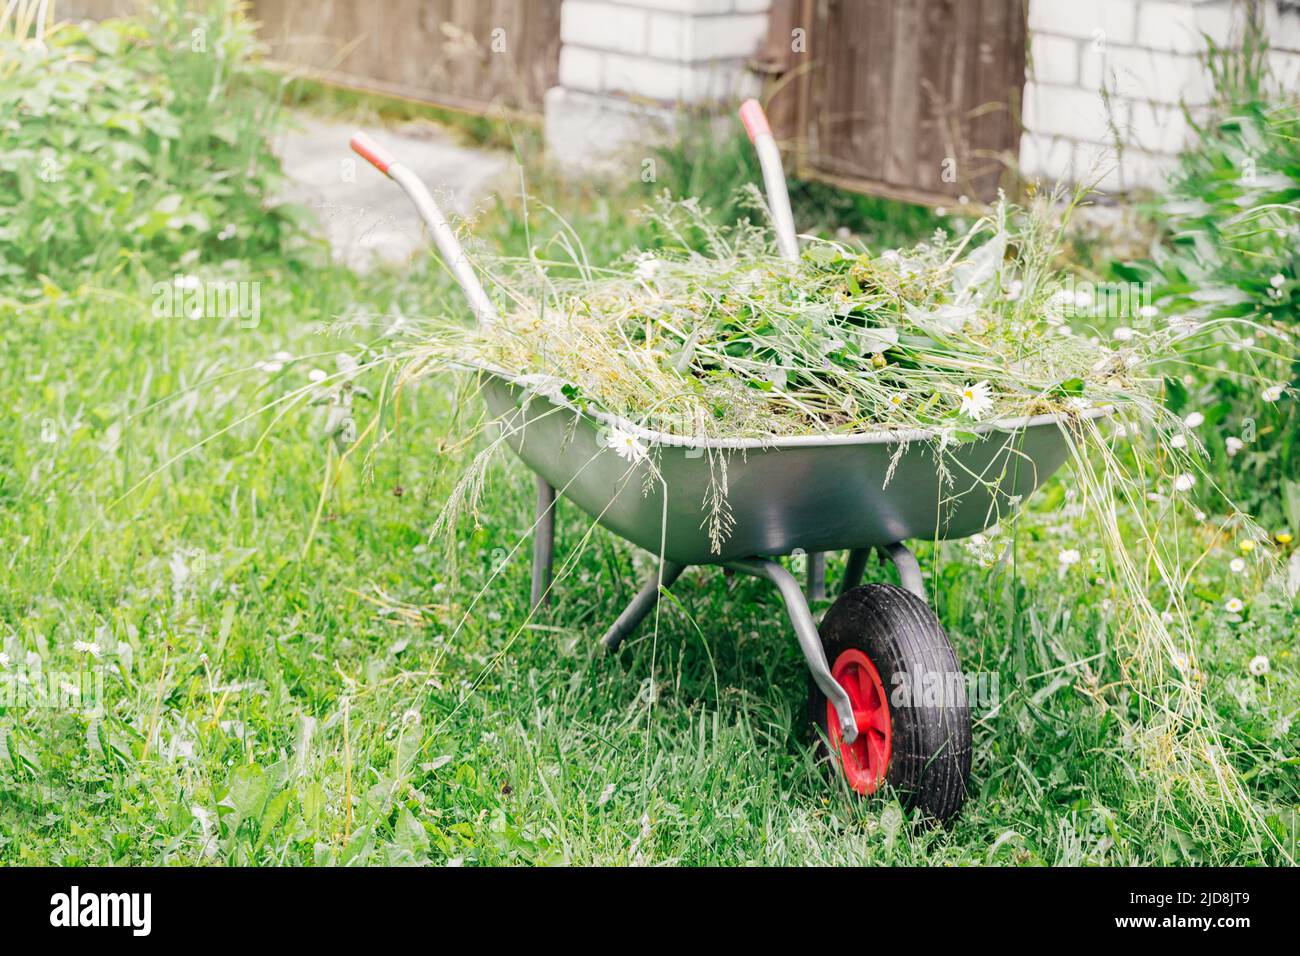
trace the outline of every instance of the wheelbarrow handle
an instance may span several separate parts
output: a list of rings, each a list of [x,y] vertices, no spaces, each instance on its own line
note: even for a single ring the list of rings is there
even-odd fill
[[[756,99],[749,99],[742,104],[738,113],[757,152],[764,180],[765,189],[781,256],[790,261],[797,261],[799,257],[799,247],[779,149],[762,106]]]
[[[454,230],[426,187],[415,173],[399,161],[386,149],[365,133],[357,132],[351,139],[350,145],[354,151],[399,185],[409,197],[430,231],[441,256],[468,300],[477,322],[485,325],[499,321],[499,314],[484,289]]]

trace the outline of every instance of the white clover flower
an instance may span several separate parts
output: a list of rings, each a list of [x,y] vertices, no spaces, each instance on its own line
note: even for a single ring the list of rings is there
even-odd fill
[[[1179,475],[1175,478],[1173,487],[1176,492],[1186,492],[1191,490],[1195,483],[1195,477],[1189,473],[1184,473]]]
[[[993,403],[991,396],[991,387],[988,381],[981,381],[972,385],[966,385],[961,394],[961,400],[960,411],[974,420],[978,421],[991,410]]]
[[[1194,428],[1198,427],[1204,423],[1205,419],[1203,414],[1199,412],[1191,412],[1184,420],[1185,427]]]
[[[1266,675],[1270,670],[1270,662],[1268,657],[1264,655],[1256,655],[1250,661],[1248,665],[1249,672],[1254,676],[1259,677]]]
[[[1233,457],[1245,447],[1245,443],[1241,439],[1234,436],[1229,436],[1225,441],[1226,450],[1229,457]]]
[[[1280,400],[1285,390],[1284,386],[1280,385],[1275,385],[1267,388],[1262,392],[1261,397],[1263,401],[1267,402],[1274,403]]]
[[[1279,289],[1285,282],[1285,276],[1280,273],[1273,275],[1270,279],[1270,285],[1275,289]]]
[[[644,459],[647,454],[645,446],[634,433],[618,428],[612,428],[604,439],[604,444],[616,452],[619,456],[628,461],[638,462]]]
[[[1240,574],[1245,572],[1247,565],[1244,559],[1239,557],[1231,560],[1229,565],[1230,569],[1233,573]]]
[[[1076,549],[1064,549],[1058,553],[1058,562],[1062,570],[1068,569],[1070,567],[1079,563],[1081,559],[1081,553]]]
[[[1240,613],[1244,608],[1244,604],[1241,599],[1234,597],[1230,597],[1224,604],[1224,610],[1232,614]]]
[[[1120,326],[1115,329],[1112,334],[1115,339],[1119,341],[1131,341],[1134,337],[1135,333],[1132,328],[1125,326]]]
[[[237,227],[232,223],[225,226],[218,234],[218,239],[224,241],[231,239],[237,234]]]

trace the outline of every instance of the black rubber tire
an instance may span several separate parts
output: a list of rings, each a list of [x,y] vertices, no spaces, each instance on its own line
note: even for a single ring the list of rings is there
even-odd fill
[[[941,823],[954,818],[964,801],[972,754],[971,723],[964,678],[944,630],[928,604],[906,590],[885,583],[855,587],[840,597],[824,616],[820,629],[824,652],[832,668],[840,653],[853,647],[866,655],[877,669],[889,703],[891,726],[891,755],[885,779],[908,807],[920,809]],[[840,756],[828,754],[827,697],[810,681],[809,714],[822,756],[830,759],[836,774],[841,773]]]

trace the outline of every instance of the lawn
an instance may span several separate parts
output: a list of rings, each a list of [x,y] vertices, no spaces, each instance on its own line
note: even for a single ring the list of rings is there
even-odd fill
[[[356,275],[330,265],[320,248],[256,202],[227,197],[188,221],[189,195],[180,211],[165,206],[155,239],[50,237],[78,254],[13,265],[0,286],[0,674],[0,862],[8,864],[1112,864],[1286,863],[1295,859],[1300,790],[1294,719],[1300,704],[1292,598],[1270,561],[1289,557],[1285,541],[1242,549],[1226,514],[1181,511],[1164,526],[1200,560],[1188,581],[1199,679],[1250,805],[1209,815],[1178,780],[1151,773],[1117,642],[1111,587],[1068,470],[1048,482],[1004,535],[1009,551],[988,540],[918,545],[935,607],[965,669],[980,679],[969,802],[951,828],[926,827],[889,796],[859,800],[818,764],[806,719],[807,672],[776,593],[756,581],[693,568],[619,654],[603,654],[596,640],[648,573],[650,559],[560,504],[553,604],[532,616],[527,605],[533,476],[506,456],[492,462],[481,512],[447,536],[431,534],[439,508],[479,447],[454,439],[481,408],[453,377],[432,377],[391,396],[392,324],[463,312],[457,293],[431,255],[402,270]],[[704,151],[690,140],[659,155],[656,182],[566,183],[545,167],[534,132],[514,130],[531,194],[557,207],[599,262],[655,240],[630,214],[662,190],[704,197],[725,219],[734,187],[755,174],[742,137]],[[845,223],[876,248],[926,234],[944,221],[930,213],[805,187],[796,214],[819,229]],[[258,283],[260,314],[157,315],[157,293],[180,273]],[[379,363],[355,377],[356,445],[329,405],[288,402],[342,362]],[[472,230],[489,248],[516,255],[526,249],[523,205],[511,193],[485,202]],[[532,207],[527,237],[545,251],[560,227]],[[68,706],[66,684],[89,688],[96,707]],[[893,580],[891,570],[872,563],[868,580]]]

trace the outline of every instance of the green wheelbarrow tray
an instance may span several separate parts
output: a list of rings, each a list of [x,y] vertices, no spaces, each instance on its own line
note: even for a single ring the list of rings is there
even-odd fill
[[[580,411],[495,372],[481,375],[481,393],[510,448],[545,481],[598,523],[643,549],[680,564],[716,564],[743,558],[881,547],[909,539],[948,539],[975,535],[1008,515],[1064,462],[1069,450],[1061,416],[1047,415],[975,426],[977,438],[938,449],[934,436],[914,430],[850,435],[802,436],[769,440],[692,440],[653,431],[606,413]],[[708,506],[720,458],[726,461],[726,502],[735,524],[716,544],[710,539]],[[608,445],[614,432],[634,436],[646,453],[640,461],[626,459]]]

